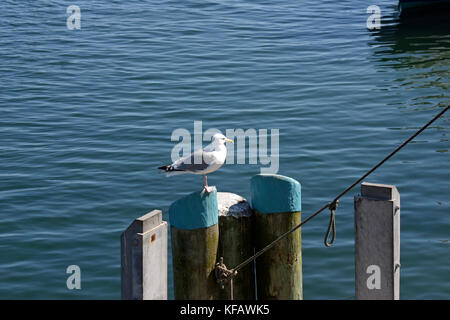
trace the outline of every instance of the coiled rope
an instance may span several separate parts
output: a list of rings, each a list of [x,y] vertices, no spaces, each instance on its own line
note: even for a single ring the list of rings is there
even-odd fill
[[[223,256],[216,265],[216,274],[217,282],[224,288],[224,283],[230,281],[231,300],[233,300],[233,282],[232,280],[236,275],[238,271],[270,249],[283,239],[294,232],[326,209],[330,209],[330,219],[327,231],[325,236],[324,243],[326,247],[331,247],[334,243],[336,235],[335,218],[335,213],[340,198],[350,191],[353,188],[382,165],[404,147],[420,134],[447,111],[450,107],[450,105],[446,107],[421,128],[406,140],[387,156],[368,171],[343,191],[330,202],[326,204],[298,225],[280,236],[256,253],[232,269],[227,269],[223,261]],[[328,241],[331,232],[331,241]]]

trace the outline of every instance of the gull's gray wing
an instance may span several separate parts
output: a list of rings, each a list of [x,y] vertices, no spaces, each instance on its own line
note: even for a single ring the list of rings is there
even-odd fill
[[[180,159],[175,162],[172,165],[173,170],[180,171],[198,172],[206,169],[211,165],[205,162],[205,159],[210,159],[210,152],[205,152],[201,149],[196,151],[189,156]],[[199,162],[201,161],[201,163],[195,163],[196,161]]]

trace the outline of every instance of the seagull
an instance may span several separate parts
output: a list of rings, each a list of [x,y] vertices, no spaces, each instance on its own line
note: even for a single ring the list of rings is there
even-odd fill
[[[210,144],[204,148],[195,151],[188,156],[179,159],[170,165],[158,167],[158,169],[161,169],[160,173],[167,173],[168,176],[187,173],[203,175],[203,184],[204,190],[208,193],[212,192],[213,188],[208,186],[206,175],[219,169],[225,162],[227,151],[225,144],[226,142],[235,143],[222,134],[216,132],[213,136]]]

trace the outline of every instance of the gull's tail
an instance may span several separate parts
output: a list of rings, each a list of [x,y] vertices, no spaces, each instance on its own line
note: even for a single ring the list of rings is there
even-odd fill
[[[180,174],[186,172],[183,170],[176,169],[171,165],[165,165],[167,166],[162,166],[157,168],[163,171],[159,171],[159,173],[168,173],[168,176],[173,175]]]
[[[174,169],[171,165],[168,165],[164,166],[158,167],[158,169],[163,170],[158,173],[164,173],[172,171],[174,171]]]

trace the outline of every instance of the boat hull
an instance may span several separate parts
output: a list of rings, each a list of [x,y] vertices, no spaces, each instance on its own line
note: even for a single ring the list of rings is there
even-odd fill
[[[416,8],[427,7],[435,5],[441,5],[450,4],[450,0],[399,0],[399,5],[401,9],[408,10],[406,9]]]
[[[446,12],[450,14],[450,0],[399,0],[398,6],[399,10],[401,16],[408,15],[432,15],[434,11],[442,13]]]

